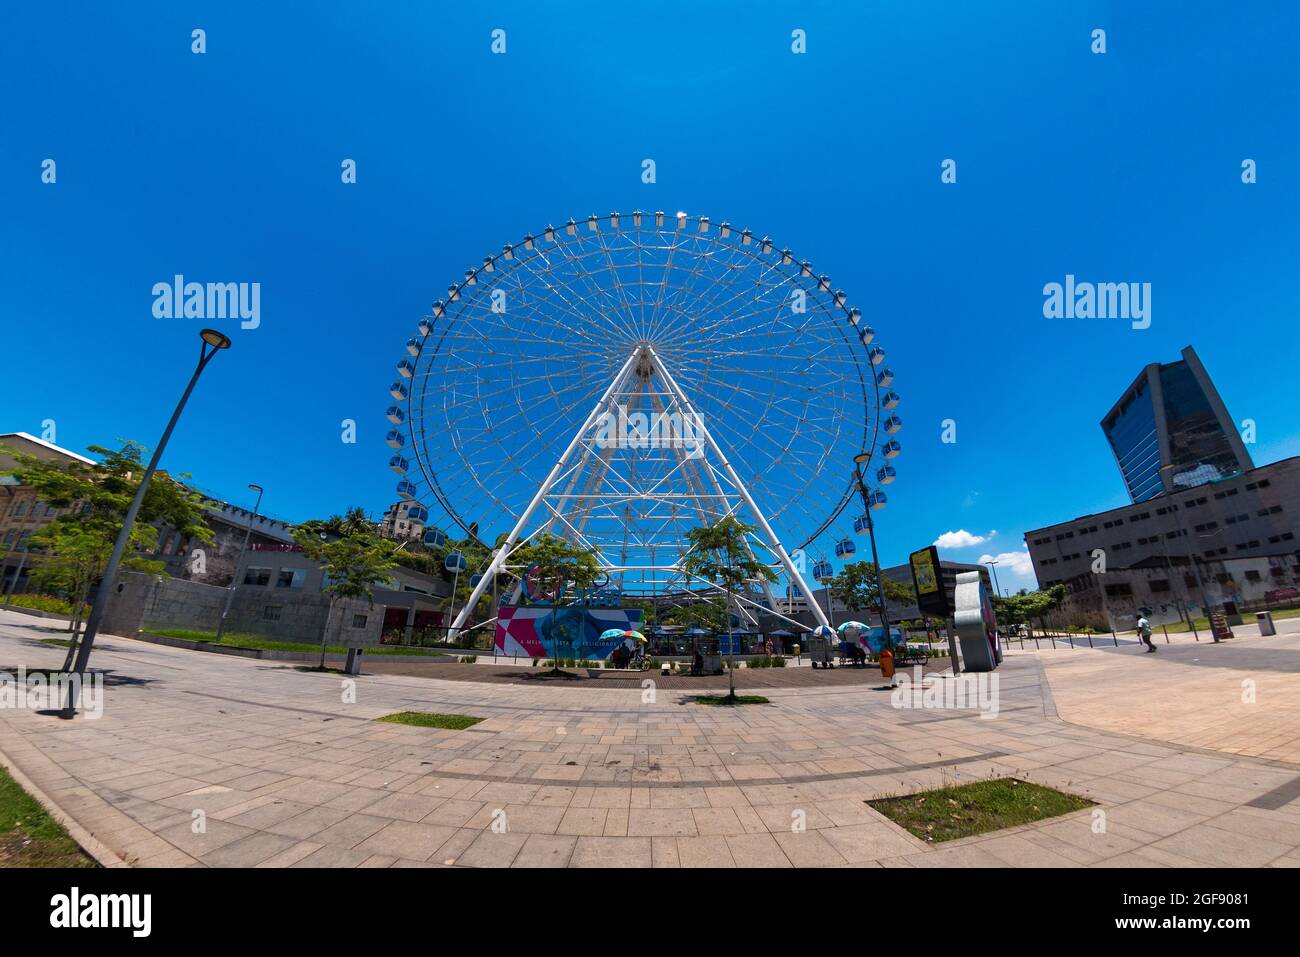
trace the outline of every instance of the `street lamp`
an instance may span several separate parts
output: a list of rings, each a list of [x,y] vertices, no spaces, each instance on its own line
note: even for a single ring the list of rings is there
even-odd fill
[[[995,566],[1000,562],[994,560],[984,563],[989,566],[993,576],[993,582],[995,587],[995,591],[999,597],[1003,597],[1001,592],[996,573]]]
[[[879,611],[883,632],[884,647],[892,647],[891,636],[883,584],[883,573],[880,565],[874,531],[874,522],[871,516],[872,509],[863,475],[863,468],[870,460],[872,452],[861,452],[852,457],[855,464],[855,480],[863,503],[867,530],[871,546],[872,558],[876,573],[877,594],[879,603]]]
[[[199,362],[155,449],[125,516],[106,567],[79,646],[74,667],[75,678],[69,682],[68,691],[62,716],[69,718],[75,713],[79,698],[81,678],[84,674],[97,632],[112,593],[112,587],[135,521],[158,463],[174,428],[201,373],[217,352],[230,347],[231,340],[221,332],[211,329],[203,329],[200,333],[201,342]]]
[[[1169,475],[1170,481],[1168,486],[1170,499],[1171,509],[1175,515],[1175,521],[1181,536],[1188,539],[1188,557],[1196,579],[1204,613],[1209,618],[1211,607],[1207,597],[1197,561],[1197,556],[1193,548],[1193,544],[1184,526],[1181,506],[1173,501],[1172,488],[1172,477]],[[1176,467],[1173,463],[1161,467],[1159,471],[1163,473],[1170,471]],[[1211,624],[1211,631],[1213,642],[1217,643],[1221,640]]]
[[[257,493],[256,503],[239,552],[236,558],[231,580],[214,640],[219,642],[223,635],[227,617],[233,600],[233,596],[238,583],[237,574],[244,555],[249,543],[252,527],[256,522],[264,489],[260,485],[250,484],[247,487]]]

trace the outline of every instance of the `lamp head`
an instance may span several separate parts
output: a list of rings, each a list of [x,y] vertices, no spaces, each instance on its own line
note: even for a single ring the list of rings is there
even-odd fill
[[[202,329],[200,335],[203,341],[217,349],[225,349],[230,347],[231,341],[229,337],[219,331],[212,329]]]

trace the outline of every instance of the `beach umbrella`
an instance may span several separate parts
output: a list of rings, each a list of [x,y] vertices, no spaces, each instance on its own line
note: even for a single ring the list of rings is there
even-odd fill
[[[632,638],[642,643],[647,643],[647,638],[642,633],[632,630],[627,630],[622,633],[625,637]]]
[[[849,621],[838,626],[838,630],[841,634],[851,638],[855,638],[860,634],[868,630],[869,626],[864,623],[857,621]],[[852,631],[854,634],[847,634]]]
[[[600,638],[602,640],[610,640],[622,638],[626,632],[622,629],[612,628],[601,633]]]
[[[836,637],[836,633],[834,629],[825,625],[819,625],[814,629],[812,633],[814,637],[821,637],[832,638]]]

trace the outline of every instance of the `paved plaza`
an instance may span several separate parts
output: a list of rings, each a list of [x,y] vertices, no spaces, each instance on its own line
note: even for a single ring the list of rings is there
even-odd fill
[[[220,656],[103,636],[92,662],[109,677],[104,717],[64,721],[28,710],[0,709],[0,756],[102,862],[149,866],[1016,866],[1294,866],[1300,863],[1300,759],[1295,702],[1300,699],[1300,623],[1279,622],[1280,635],[1215,645],[1181,640],[1150,656],[1133,647],[1011,651],[999,674],[999,714],[983,719],[977,709],[898,709],[867,677],[763,688],[771,703],[724,710],[691,702],[698,691],[725,689],[725,678],[688,690],[661,688],[650,701],[641,687],[452,680],[421,674],[368,674],[355,679],[355,704],[340,675],[303,672],[289,664]],[[863,803],[877,797],[1008,775],[1082,794],[1098,807],[1052,820],[934,847],[904,831]],[[41,642],[59,636],[56,623],[0,610],[0,669],[59,666],[65,651]],[[463,713],[486,719],[464,732],[414,728],[372,720],[402,710]],[[1254,681],[1254,702],[1244,702],[1242,681]]]

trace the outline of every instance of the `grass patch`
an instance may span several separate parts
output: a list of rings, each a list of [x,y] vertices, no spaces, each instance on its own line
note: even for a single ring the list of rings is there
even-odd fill
[[[937,843],[1008,828],[1077,811],[1092,806],[1095,802],[1047,787],[1010,778],[1006,778],[967,784],[865,802],[873,808],[921,839]]]
[[[1184,621],[1176,621],[1163,626],[1153,626],[1153,635],[1160,634],[1161,627],[1167,628],[1170,633],[1177,633],[1190,634],[1193,629]],[[1300,608],[1272,609],[1272,616],[1275,621],[1300,617]],[[1198,632],[1210,632],[1210,626],[1207,617],[1198,617],[1194,619]],[[1242,611],[1244,625],[1256,624],[1255,613]]]
[[[3,603],[13,606],[62,615],[70,616],[72,612],[71,604],[63,599],[51,596],[19,593],[13,595]]]
[[[4,769],[0,767],[0,868],[17,867],[61,868],[92,868],[98,866],[45,810],[21,788]]]
[[[417,727],[427,727],[451,730],[463,730],[483,721],[484,719],[467,715],[453,714],[428,713],[404,711],[381,717],[375,720]]]
[[[715,696],[699,696],[693,699],[694,703],[713,706],[732,706],[750,704],[766,704],[770,703],[768,698],[758,695],[717,695]]]
[[[53,646],[64,648],[70,647],[72,643],[70,639],[52,639],[39,639],[40,643]]]
[[[320,654],[320,643],[293,642],[269,639],[263,636],[246,633],[225,633],[219,643],[215,642],[215,632],[190,629],[152,629],[147,633],[192,642],[216,643],[226,647],[250,650],[277,651]],[[380,645],[364,648],[366,655],[400,655],[439,656],[442,652],[428,649],[406,646]],[[328,645],[325,650],[331,654],[346,654],[348,650],[345,646]]]

